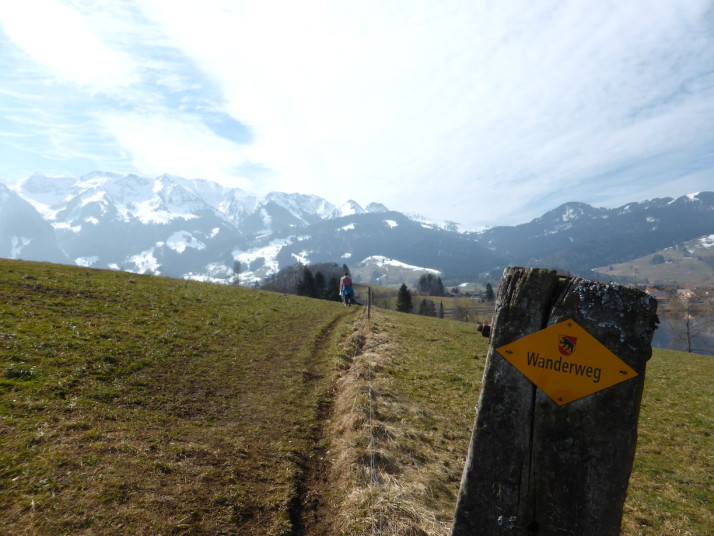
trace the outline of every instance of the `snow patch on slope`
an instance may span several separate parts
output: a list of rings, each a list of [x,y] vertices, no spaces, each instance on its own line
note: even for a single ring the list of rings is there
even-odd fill
[[[176,219],[181,219],[190,220],[197,217],[193,214],[182,212],[183,213],[172,212],[165,210],[160,210],[161,201],[157,196],[150,199],[136,203],[133,207],[133,210],[125,206],[118,207],[120,214],[127,216],[132,214],[144,224],[166,224]]]
[[[146,250],[138,254],[131,256],[127,259],[130,263],[134,264],[136,268],[135,270],[126,270],[128,271],[143,274],[161,275],[159,269],[160,265],[154,255],[154,250],[153,249]]]
[[[51,223],[52,227],[58,230],[64,230],[71,231],[77,233],[81,232],[82,226],[80,225],[73,225],[68,222],[62,222],[60,223],[56,222]]]
[[[198,240],[190,233],[186,231],[179,231],[172,234],[166,241],[166,246],[179,253],[183,253],[188,248],[200,250],[205,249],[206,245],[202,242]]]
[[[290,255],[297,261],[295,262],[297,262],[304,265],[308,265],[310,264],[309,257],[308,259],[309,252],[304,250],[297,254],[294,253]]]
[[[89,256],[87,257],[80,257],[75,259],[75,265],[82,267],[91,267],[96,264],[99,260],[99,256]]]
[[[431,273],[437,275],[441,273],[439,270],[428,268],[411,265],[392,259],[382,256],[372,256],[364,259],[359,265],[365,265],[370,264],[379,267],[393,267],[411,270],[421,272]]]
[[[22,251],[26,246],[30,244],[31,240],[28,238],[20,236],[13,236],[11,240],[10,258],[15,259],[19,259],[22,255]]]
[[[185,274],[184,279],[202,282],[213,283],[224,283],[228,280],[232,280],[235,275],[232,269],[224,264],[218,262],[209,264],[205,267],[206,272],[197,274],[192,272]]]
[[[277,257],[283,247],[293,243],[293,236],[288,238],[275,240],[264,246],[250,249],[245,251],[237,249],[232,252],[233,258],[241,264],[240,280],[242,285],[247,285],[260,283],[266,277],[274,274],[279,271],[279,265]],[[260,267],[256,269],[250,269],[251,265],[262,260],[263,261]]]
[[[710,248],[714,247],[714,234],[712,234],[701,238],[697,240],[699,246],[705,248]]]

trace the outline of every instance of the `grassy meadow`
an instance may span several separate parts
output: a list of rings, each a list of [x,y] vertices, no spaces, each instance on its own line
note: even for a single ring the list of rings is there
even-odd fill
[[[333,384],[331,361],[342,352],[335,344],[347,337],[356,311],[331,303],[243,289],[122,273],[0,260],[0,535],[11,536],[38,534],[146,534],[293,534],[295,506],[306,460],[313,454],[315,433],[321,424],[320,409]]]
[[[409,315],[373,308],[368,321],[364,308],[253,290],[74,267],[0,260],[0,535],[326,535],[349,534],[448,535],[475,411],[488,344],[473,324]],[[623,520],[623,535],[709,535],[714,524],[713,490],[714,359],[657,349],[648,367],[641,417],[638,449]]]
[[[413,291],[412,299],[413,305],[412,312],[417,313],[422,300],[427,300],[433,302],[438,313],[440,305],[444,308],[444,319],[453,319],[457,315],[471,322],[482,322],[493,318],[494,306],[493,302],[484,302],[464,296],[447,296],[443,297],[433,296],[421,296]],[[387,309],[396,310],[398,290],[390,287],[372,286],[361,283],[355,283],[354,286],[356,298],[363,303],[367,303],[368,289],[372,289],[372,302],[375,306]]]

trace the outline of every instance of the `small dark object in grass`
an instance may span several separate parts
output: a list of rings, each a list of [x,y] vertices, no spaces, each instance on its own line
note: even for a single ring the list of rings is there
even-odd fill
[[[5,370],[5,374],[6,378],[11,379],[15,379],[28,380],[34,378],[36,374],[33,367],[27,369],[18,367],[14,365],[9,365]]]

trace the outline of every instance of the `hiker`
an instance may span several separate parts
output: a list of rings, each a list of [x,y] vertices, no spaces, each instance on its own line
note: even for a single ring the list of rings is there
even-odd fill
[[[344,276],[340,278],[339,287],[339,293],[345,305],[349,305],[354,302],[354,292],[352,286],[352,280],[350,276],[349,277],[349,272],[345,272]]]

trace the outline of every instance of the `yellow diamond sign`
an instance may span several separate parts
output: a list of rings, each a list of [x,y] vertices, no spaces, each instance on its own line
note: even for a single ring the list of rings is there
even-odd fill
[[[500,347],[495,350],[559,405],[568,403],[637,376],[636,372],[583,328],[572,320],[566,320]]]

